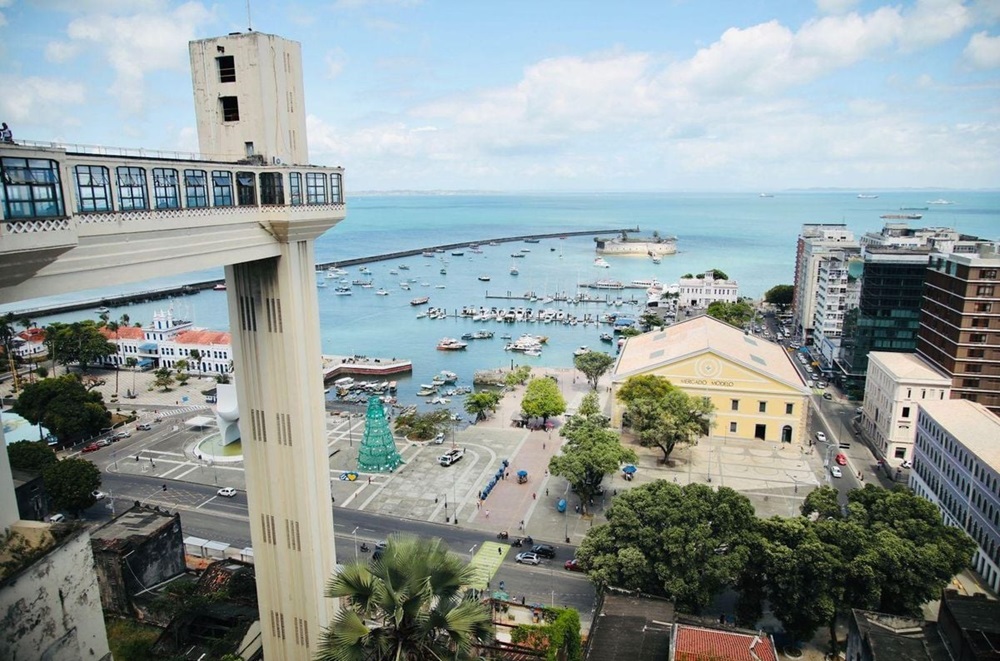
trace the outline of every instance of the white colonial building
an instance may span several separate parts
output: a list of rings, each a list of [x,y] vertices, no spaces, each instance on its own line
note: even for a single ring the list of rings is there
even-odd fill
[[[714,302],[720,301],[734,303],[738,300],[738,283],[734,280],[716,279],[711,271],[688,278],[680,278],[678,285],[678,301],[681,308],[687,307],[704,308]]]
[[[121,326],[116,332],[103,327],[101,331],[107,339],[118,347],[118,352],[107,357],[104,365],[121,368],[129,366],[129,357],[136,358],[136,368],[144,370],[160,367],[176,368],[177,362],[183,360],[188,361],[188,370],[196,373],[227,374],[232,371],[232,355],[231,336],[229,332],[195,329],[190,321],[174,319],[172,310],[154,312],[152,324],[145,327]],[[191,355],[196,350],[197,361]]]
[[[904,460],[912,460],[912,449],[915,438],[918,405],[930,401],[948,400],[952,382],[914,353],[870,352],[866,380],[865,394],[860,424],[862,433],[876,450],[878,458],[898,467]]]
[[[913,471],[908,485],[919,495],[933,502],[941,511],[945,523],[962,529],[976,542],[977,548],[972,565],[993,591],[1000,591],[1000,444],[1000,419],[982,405],[968,400],[947,400],[921,403],[917,426]]]

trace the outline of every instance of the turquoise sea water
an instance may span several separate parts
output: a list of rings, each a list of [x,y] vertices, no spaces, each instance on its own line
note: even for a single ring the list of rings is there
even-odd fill
[[[739,282],[741,295],[757,298],[773,285],[793,282],[796,237],[804,223],[844,223],[858,234],[882,228],[881,214],[900,213],[901,207],[927,207],[922,219],[909,221],[912,226],[950,226],[968,234],[1000,239],[1000,193],[912,191],[879,194],[876,199],[859,199],[854,192],[775,193],[774,197],[740,194],[393,195],[349,197],[347,219],[316,241],[317,262],[327,262],[463,241],[480,242],[512,235],[633,227],[678,237],[678,255],[664,257],[659,266],[642,257],[606,257],[612,268],[595,269],[593,236],[481,246],[484,253],[444,254],[368,264],[370,276],[352,266],[348,279],[373,279],[373,289],[355,288],[352,296],[334,296],[335,279],[319,290],[323,353],[410,358],[414,363],[413,376],[398,378],[401,401],[414,403],[416,389],[443,368],[459,373],[461,383],[470,384],[474,370],[523,363],[548,366],[571,366],[573,349],[581,345],[611,350],[598,336],[606,328],[528,324],[474,324],[470,319],[418,320],[410,299],[429,295],[432,305],[454,311],[466,306],[543,307],[542,302],[487,300],[486,294],[575,293],[577,283],[607,278],[625,281],[654,278],[670,284],[686,273],[718,268]],[[228,329],[224,293],[207,291],[172,301],[177,315],[205,328]],[[503,351],[502,332],[517,336],[525,332],[550,336],[548,347],[536,359]],[[434,349],[440,337],[458,337],[481,326],[496,332],[493,340],[471,341],[466,352],[442,352]],[[218,271],[100,291],[70,294],[52,299],[88,298],[221,275]],[[637,313],[637,308],[593,304],[574,306],[562,302],[543,305],[576,314]],[[112,319],[127,313],[132,321],[149,322],[154,310],[168,307],[170,300],[111,309]],[[40,306],[45,301],[29,301],[0,308],[0,312]],[[80,318],[82,313],[36,318],[39,323]],[[636,289],[609,295],[635,297],[644,302],[644,291]],[[399,282],[413,277],[410,291],[400,290]],[[940,198],[955,202],[946,206],[927,203]],[[508,274],[513,262],[520,269],[518,277]],[[374,294],[378,286],[390,292],[387,297]],[[525,257],[514,259],[510,254],[526,249]],[[397,270],[401,262],[411,269]]]

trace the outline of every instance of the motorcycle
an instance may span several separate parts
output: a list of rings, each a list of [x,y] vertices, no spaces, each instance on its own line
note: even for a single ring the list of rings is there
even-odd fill
[[[502,531],[497,534],[497,539],[505,540],[509,538],[509,533],[506,531]]]
[[[522,538],[517,538],[512,542],[511,546],[516,547],[522,547],[523,543],[523,542]]]
[[[366,543],[362,543],[359,548],[360,552],[366,553],[370,551],[370,549]]]

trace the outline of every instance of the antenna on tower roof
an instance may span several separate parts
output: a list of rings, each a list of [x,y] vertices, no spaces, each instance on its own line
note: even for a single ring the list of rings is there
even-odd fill
[[[247,0],[246,3],[248,18],[248,31],[252,32],[252,22],[250,6],[250,0]]]

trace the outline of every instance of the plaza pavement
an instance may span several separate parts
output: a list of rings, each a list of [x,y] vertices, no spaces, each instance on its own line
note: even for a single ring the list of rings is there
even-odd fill
[[[563,440],[559,433],[562,417],[554,418],[555,428],[550,431],[513,427],[511,420],[519,411],[524,385],[507,390],[496,412],[484,421],[452,431],[442,445],[396,440],[405,463],[392,474],[360,474],[355,482],[341,478],[356,470],[358,449],[364,434],[364,413],[347,416],[338,411],[328,411],[326,441],[330,458],[332,496],[336,505],[397,517],[459,525],[493,534],[506,529],[512,538],[527,534],[539,540],[580,542],[592,526],[605,522],[604,513],[614,495],[660,478],[682,485],[694,482],[731,487],[750,498],[760,516],[795,514],[806,494],[824,479],[823,458],[810,448],[725,438],[705,438],[696,446],[675,449],[668,466],[660,464],[661,451],[630,444],[640,457],[634,480],[625,482],[619,472],[606,480],[606,495],[592,504],[587,515],[580,512],[565,479],[547,474],[548,460],[558,452]],[[165,415],[175,432],[172,442],[154,444],[135,452],[131,443],[115,444],[114,471],[157,476],[165,480],[198,482],[245,489],[242,461],[211,460],[196,454],[197,444],[216,429],[191,429],[183,422],[193,416],[214,414],[201,392],[213,386],[214,379],[198,376],[168,392],[150,388],[153,374],[135,373],[136,399],[119,399],[117,406],[124,412],[135,410],[142,420]],[[572,368],[534,370],[533,375],[554,375],[571,411],[576,410],[590,385]],[[499,481],[486,500],[479,504],[478,495],[507,458],[510,479]],[[453,445],[467,449],[462,461],[442,468],[436,458]],[[93,373],[106,381],[98,387],[109,402],[114,391],[114,372]],[[119,373],[119,393],[132,388],[132,373]],[[608,396],[607,376],[597,388],[602,399]],[[527,470],[528,483],[517,484],[516,472]],[[569,506],[561,514],[556,507],[560,498],[566,498]]]

